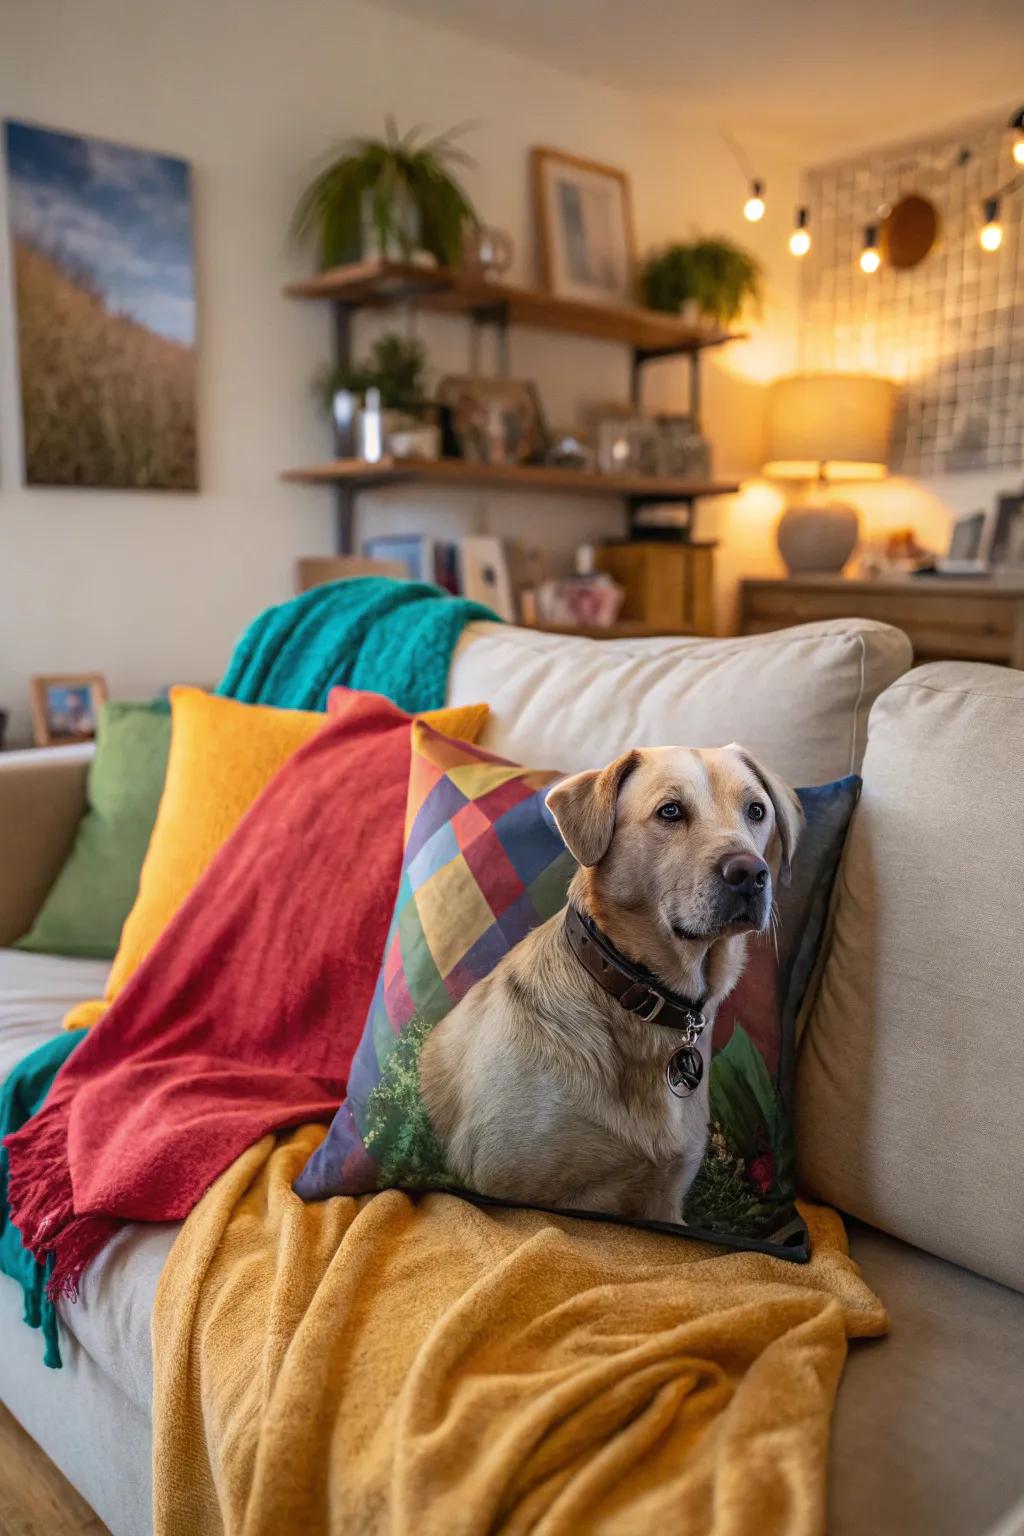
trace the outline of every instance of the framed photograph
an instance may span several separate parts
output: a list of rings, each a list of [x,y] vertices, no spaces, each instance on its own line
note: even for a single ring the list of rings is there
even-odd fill
[[[190,167],[185,160],[76,133],[61,132],[18,121],[6,121],[5,133],[26,483],[36,485],[190,491],[197,490],[196,324]]]
[[[622,170],[551,148],[535,147],[532,151],[533,182],[543,285],[550,292],[561,297],[608,304],[630,304],[636,301],[636,262],[629,178]]]
[[[496,537],[464,537],[460,543],[461,590],[465,597],[488,605],[503,619],[514,624],[517,620],[517,607],[507,550],[503,541]]]
[[[542,459],[547,447],[547,431],[535,386],[530,382],[468,376],[447,376],[438,385],[437,397],[450,416],[451,431],[461,457],[471,462],[498,465],[514,465]]]
[[[993,567],[1017,569],[1024,565],[1024,493],[1002,495],[998,497],[994,520],[990,552],[990,562]]]
[[[30,681],[34,741],[37,746],[50,746],[78,743],[95,738],[100,707],[107,697],[105,678],[98,674],[35,676]]]
[[[434,540],[421,534],[378,535],[362,541],[362,555],[366,561],[390,567],[388,574],[399,575],[406,579],[428,582],[434,582],[435,562]]]

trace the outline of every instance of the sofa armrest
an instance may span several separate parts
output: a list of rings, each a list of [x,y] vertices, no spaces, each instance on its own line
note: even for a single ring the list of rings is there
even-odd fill
[[[0,947],[10,943],[29,929],[69,852],[86,805],[87,774],[94,750],[90,744],[48,750],[12,752],[0,755]]]

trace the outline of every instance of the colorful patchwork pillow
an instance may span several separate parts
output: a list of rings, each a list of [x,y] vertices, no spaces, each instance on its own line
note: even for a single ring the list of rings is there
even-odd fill
[[[411,1190],[448,1189],[475,1199],[488,1199],[454,1179],[421,1091],[421,1053],[432,1030],[530,931],[559,912],[576,868],[544,799],[560,775],[528,771],[469,745],[449,741],[419,721],[413,730],[403,869],[380,976],[350,1071],[347,1098],[294,1186],[305,1200],[398,1187]],[[860,781],[852,776],[833,785],[798,792],[806,820],[790,883],[778,892],[780,943],[751,942],[743,979],[718,1012],[709,1080],[707,1152],[685,1200],[686,1234],[806,1258],[806,1232],[794,1206],[790,1104],[795,1020],[823,931],[830,889]]]

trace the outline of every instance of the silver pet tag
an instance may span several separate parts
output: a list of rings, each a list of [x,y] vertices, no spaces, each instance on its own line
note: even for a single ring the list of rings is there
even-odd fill
[[[666,1079],[671,1092],[678,1097],[686,1097],[696,1090],[702,1080],[704,1068],[703,1060],[699,1052],[691,1047],[683,1047],[672,1055],[666,1067]]]

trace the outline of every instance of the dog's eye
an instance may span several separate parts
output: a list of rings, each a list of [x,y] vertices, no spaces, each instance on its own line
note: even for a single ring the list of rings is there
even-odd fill
[[[659,807],[656,814],[659,819],[669,822],[678,822],[685,818],[684,808],[679,801],[670,801]]]
[[[747,811],[748,818],[755,822],[760,822],[764,820],[767,814],[765,805],[761,802],[755,801],[748,806]]]

